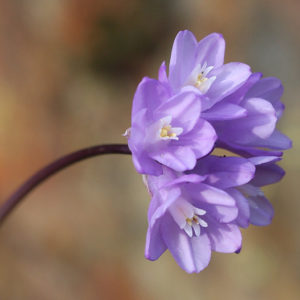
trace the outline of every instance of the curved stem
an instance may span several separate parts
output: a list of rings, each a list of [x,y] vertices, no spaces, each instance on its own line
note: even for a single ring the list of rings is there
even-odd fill
[[[33,175],[26,181],[4,202],[0,208],[0,225],[4,220],[12,211],[21,200],[32,190],[42,182],[49,177],[60,171],[65,168],[75,163],[88,158],[99,155],[110,154],[131,154],[131,153],[127,145],[123,144],[110,144],[106,145],[99,145],[90,147],[73,152],[62,157],[49,164],[37,172]]]

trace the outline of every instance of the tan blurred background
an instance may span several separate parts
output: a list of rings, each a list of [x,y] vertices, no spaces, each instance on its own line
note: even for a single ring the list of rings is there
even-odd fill
[[[286,178],[266,191],[274,205],[276,214],[273,223],[267,228],[252,227],[243,232],[244,244],[241,254],[214,254],[208,268],[199,274],[188,275],[178,267],[168,252],[155,262],[148,262],[143,256],[145,237],[147,226],[146,216],[149,197],[128,156],[97,157],[75,165],[52,178],[30,194],[0,229],[0,300],[92,299],[159,299],[229,299],[233,300],[300,299],[300,240],[299,233],[300,211],[299,189],[300,167],[299,145],[300,107],[300,59],[299,18],[300,2],[296,0],[214,0],[207,1],[191,0],[0,0],[0,199],[1,203],[22,182],[40,167],[66,153],[95,144],[127,141],[121,135],[130,124],[131,101],[137,84],[144,75],[155,77],[162,59],[168,61],[173,40],[178,30],[191,29],[199,39],[214,31],[223,33],[227,42],[226,61],[242,61],[252,66],[253,71],[261,71],[266,76],[278,76],[285,85],[284,101],[287,110],[280,124],[281,129],[294,140],[294,149],[287,151],[281,164],[287,171]]]

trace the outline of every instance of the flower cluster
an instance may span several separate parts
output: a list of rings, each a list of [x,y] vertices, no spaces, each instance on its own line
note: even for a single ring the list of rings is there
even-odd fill
[[[291,147],[291,141],[276,129],[276,124],[285,108],[280,100],[283,90],[281,83],[277,78],[262,78],[262,73],[252,73],[248,65],[235,62],[224,64],[225,42],[221,34],[212,33],[198,42],[190,31],[181,31],[175,38],[171,55],[168,74],[164,62],[159,69],[158,79],[144,78],[139,85],[133,100],[131,129],[127,131],[129,149],[132,153],[133,162],[138,172],[144,175],[145,183],[152,197],[148,213],[148,228],[145,253],[146,259],[155,260],[168,248],[178,264],[187,272],[199,272],[208,265],[212,251],[228,253],[240,252],[242,239],[239,227],[246,228],[249,224],[260,225],[269,225],[273,216],[273,207],[259,188],[279,181],[285,172],[275,163],[281,159],[282,151]],[[232,156],[216,156],[211,153],[217,147],[231,152]]]

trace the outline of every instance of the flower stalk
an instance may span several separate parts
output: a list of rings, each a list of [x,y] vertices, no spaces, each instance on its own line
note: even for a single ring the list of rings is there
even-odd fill
[[[0,208],[0,226],[6,218],[21,201],[26,195],[41,183],[48,178],[58,172],[75,163],[85,159],[100,155],[109,154],[132,154],[127,145],[123,144],[109,144],[105,145],[98,145],[86,148],[73,152],[62,157],[49,164],[35,173],[26,181],[4,202]]]

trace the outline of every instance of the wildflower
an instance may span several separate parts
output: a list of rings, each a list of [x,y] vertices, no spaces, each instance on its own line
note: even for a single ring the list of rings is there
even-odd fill
[[[235,119],[210,121],[214,127],[218,135],[218,145],[229,150],[242,155],[250,156],[257,155],[261,156],[268,155],[276,155],[280,156],[283,153],[277,150],[286,150],[291,147],[291,142],[289,138],[276,129],[276,125],[284,110],[284,106],[280,100],[283,90],[280,80],[271,77],[261,79],[261,74],[255,72],[249,79],[246,84],[234,93],[222,101],[237,105],[245,110],[245,115]]]
[[[271,204],[265,196],[260,187],[278,182],[284,175],[284,171],[274,163],[282,159],[276,156],[254,157],[248,159],[256,168],[255,175],[252,180],[235,186],[231,184],[232,176],[239,176],[239,183],[242,183],[243,179],[243,174],[247,175],[242,168],[237,169],[237,163],[233,164],[232,161],[244,160],[243,158],[231,157],[226,157],[208,156],[198,161],[197,165],[191,172],[200,175],[206,174],[207,178],[206,180],[213,186],[222,189],[235,199],[239,212],[236,220],[234,221],[241,227],[247,227],[251,224],[255,225],[264,226],[270,224],[273,217],[273,209]],[[232,182],[236,182],[234,178]]]
[[[138,172],[146,174],[159,175],[162,173],[162,165],[167,166],[177,171],[183,171],[192,169],[195,165],[197,159],[209,153],[212,149],[216,139],[216,135],[212,126],[206,121],[200,118],[201,107],[201,103],[195,94],[189,91],[184,91],[172,96],[164,85],[155,79],[144,78],[138,87],[133,100],[132,117],[132,122],[128,142],[129,147],[132,152],[133,162]]]
[[[189,30],[178,32],[174,42],[171,55],[169,69],[169,78],[166,74],[166,67],[163,62],[159,72],[159,80],[164,83],[169,85],[173,95],[183,90],[190,90],[197,94],[202,100],[202,111],[205,111],[235,91],[248,79],[251,74],[250,67],[245,64],[235,62],[224,64],[225,42],[221,34],[213,33],[198,42],[193,34]]]
[[[241,247],[241,233],[235,221],[238,215],[238,210],[235,200],[223,189],[244,184],[252,179],[255,168],[248,160],[240,158],[231,158],[230,163],[230,169],[223,172],[202,172],[204,175],[194,174],[192,170],[187,174],[177,173],[168,168],[163,167],[163,176],[145,176],[149,191],[152,195],[148,213],[148,221],[149,225],[147,234],[145,254],[146,258],[153,260],[157,260],[165,250],[169,249],[179,266],[189,273],[199,272],[208,265],[211,255],[211,251],[230,253],[238,251]],[[220,188],[213,186],[211,182],[218,182]]]

